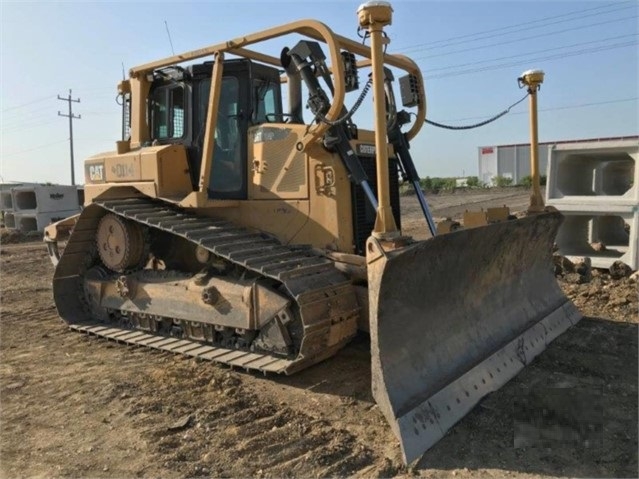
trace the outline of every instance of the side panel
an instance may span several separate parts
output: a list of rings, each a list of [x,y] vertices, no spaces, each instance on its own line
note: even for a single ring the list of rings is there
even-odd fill
[[[277,236],[281,241],[300,244],[310,244],[316,247],[351,253],[353,249],[351,183],[338,155],[329,152],[319,145],[310,146],[304,152],[296,149],[306,130],[306,125],[280,124],[266,124],[249,130],[249,168],[252,172],[249,179],[249,201],[241,203],[239,208],[219,211],[220,215],[231,220],[267,231]]]
[[[148,159],[150,168],[157,180],[158,195],[161,197],[174,198],[182,198],[192,191],[192,184],[190,178],[189,167],[185,148],[179,145],[170,145],[159,151],[156,159],[151,155]],[[145,156],[143,155],[142,159],[143,175],[146,170]]]
[[[307,160],[305,153],[297,150],[296,146],[303,136],[304,132],[300,125],[290,126],[274,126],[263,125],[249,131],[248,138],[248,150],[249,166],[252,176],[249,191],[249,199],[308,199],[308,183]]]
[[[85,204],[89,204],[94,198],[114,186],[132,186],[148,196],[176,199],[182,198],[189,194],[192,190],[185,147],[179,145],[167,145],[163,146],[149,147],[120,154],[109,152],[93,156],[85,161]]]

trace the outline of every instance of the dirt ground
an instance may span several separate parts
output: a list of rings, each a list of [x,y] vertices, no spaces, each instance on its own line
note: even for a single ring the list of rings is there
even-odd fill
[[[1,317],[0,322],[0,477],[346,477],[519,477],[523,478],[576,477],[637,477],[638,343],[637,282],[625,276],[615,280],[607,271],[585,271],[558,263],[557,276],[563,289],[587,317],[556,340],[517,377],[482,401],[411,469],[402,466],[398,443],[371,397],[368,337],[361,335],[335,357],[292,377],[269,377],[154,351],[124,346],[69,331],[57,317],[50,285],[53,270],[41,241],[2,244],[0,260]],[[465,205],[508,204],[515,209],[528,201],[526,193],[506,191],[498,198],[458,196],[430,198],[436,216],[451,216],[462,213]],[[420,229],[415,198],[403,198],[407,213],[405,224]]]
[[[476,211],[480,209],[507,206],[514,212],[525,210],[529,202],[529,194],[523,188],[515,187],[506,188],[478,189],[467,190],[443,191],[437,194],[427,195],[427,200],[433,216],[436,222],[448,218],[461,222],[463,214],[466,210]],[[404,231],[417,239],[425,239],[429,237],[424,220],[422,210],[415,196],[405,196],[401,198],[402,214],[402,227]]]

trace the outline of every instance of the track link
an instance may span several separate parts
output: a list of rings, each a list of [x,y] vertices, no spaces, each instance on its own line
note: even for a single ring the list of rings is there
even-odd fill
[[[349,325],[356,323],[359,310],[355,294],[348,278],[334,268],[333,262],[309,247],[283,245],[271,236],[239,227],[230,222],[197,215],[161,201],[148,198],[128,198],[109,200],[99,200],[85,208],[77,223],[56,268],[53,284],[54,296],[60,317],[74,330],[133,345],[144,346],[260,371],[290,374],[332,356],[350,340],[353,334]],[[95,246],[95,232],[100,219],[107,211],[139,223],[183,238],[238,266],[281,283],[298,307],[303,329],[303,334],[297,357],[293,359],[236,349],[228,349],[194,340],[156,335],[145,331],[122,328],[91,318],[79,295],[84,273],[91,265],[87,263],[87,255]]]

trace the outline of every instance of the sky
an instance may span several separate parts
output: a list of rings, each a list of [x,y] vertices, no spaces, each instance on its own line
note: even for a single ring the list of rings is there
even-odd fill
[[[92,155],[113,149],[121,134],[121,109],[114,99],[123,70],[181,52],[197,49],[298,19],[311,18],[322,21],[339,34],[357,39],[357,11],[360,1],[297,1],[119,2],[14,2],[0,0],[0,181],[26,181],[70,184],[69,120],[58,113],[68,114],[68,102],[57,99],[72,94],[74,115],[82,116],[73,122],[76,183],[83,183],[83,160]],[[429,120],[456,125],[472,124],[495,115],[524,96],[516,81],[523,71],[535,68],[545,71],[545,80],[539,93],[539,141],[547,141],[635,135],[639,132],[639,3],[635,1],[455,1],[394,1],[392,24],[385,29],[391,41],[387,51],[408,55],[419,64],[425,79]],[[420,177],[478,175],[478,146],[529,142],[528,105],[526,101],[514,107],[508,114],[487,126],[462,132],[425,125],[410,146]],[[370,93],[356,117],[360,129],[373,126]],[[284,45],[271,43],[267,49],[277,56]],[[355,102],[359,91],[346,96],[347,108]]]

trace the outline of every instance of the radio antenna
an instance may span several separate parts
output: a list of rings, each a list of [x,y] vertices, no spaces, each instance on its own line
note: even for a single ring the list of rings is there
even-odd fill
[[[166,20],[164,21],[165,25],[167,34],[170,44],[173,56],[175,54],[171,37],[167,21]]]

